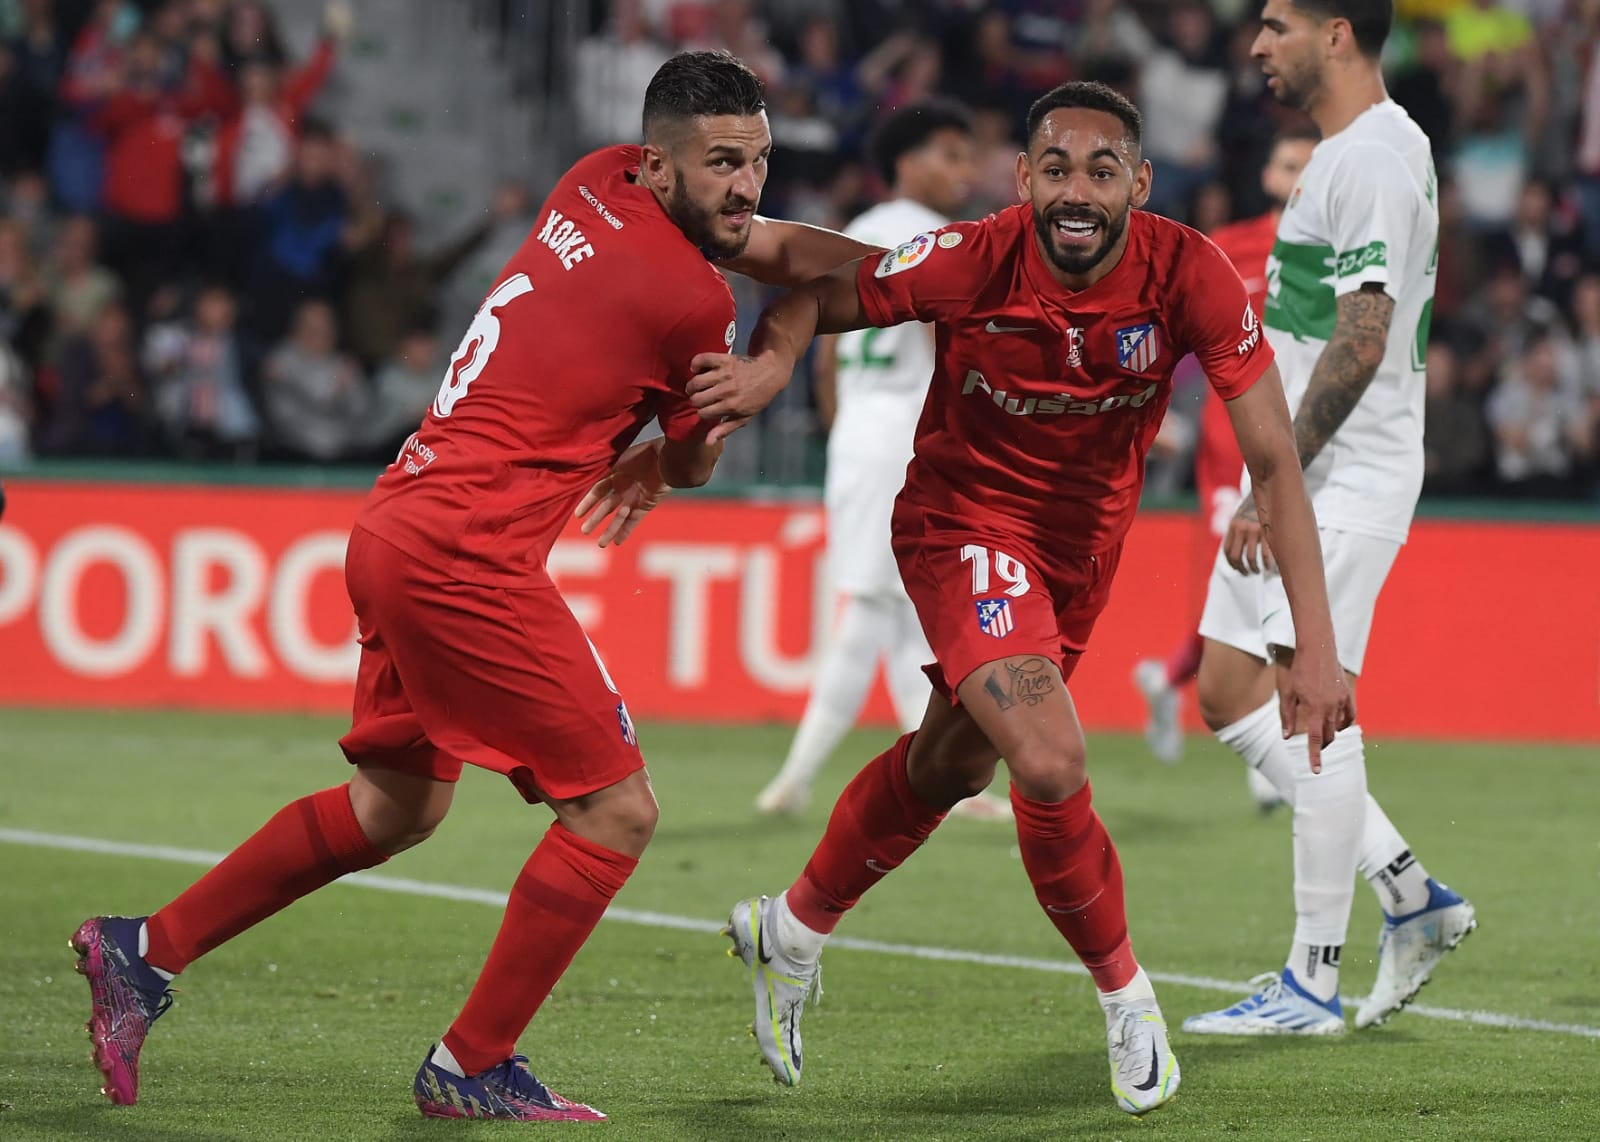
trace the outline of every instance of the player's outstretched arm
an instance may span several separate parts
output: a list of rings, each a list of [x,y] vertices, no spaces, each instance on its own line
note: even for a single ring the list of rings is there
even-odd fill
[[[701,354],[690,363],[696,374],[686,387],[690,399],[705,419],[718,421],[707,440],[718,443],[765,408],[788,383],[795,366],[816,333],[835,333],[871,325],[856,286],[860,260],[851,262],[806,285],[779,296],[767,306],[753,331],[748,354]]]
[[[800,223],[768,219],[758,215],[753,221],[751,236],[744,252],[736,258],[719,261],[718,265],[769,285],[792,287],[814,280],[849,262],[874,254],[881,254],[882,250],[834,231]]]
[[[1320,773],[1320,748],[1354,720],[1353,700],[1337,656],[1316,522],[1297,456],[1294,433],[1277,367],[1274,363],[1256,383],[1225,405],[1249,471],[1263,527],[1282,576],[1294,623],[1296,644],[1288,685],[1280,692],[1284,734],[1307,733],[1312,770]],[[1244,571],[1232,528],[1224,546],[1230,563]]]

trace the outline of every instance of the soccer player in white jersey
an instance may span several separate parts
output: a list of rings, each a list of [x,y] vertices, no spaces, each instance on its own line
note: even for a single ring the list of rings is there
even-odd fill
[[[825,485],[829,574],[842,600],[834,636],[821,658],[812,692],[784,764],[756,801],[758,811],[769,814],[795,814],[806,806],[814,778],[856,720],[882,661],[897,720],[907,733],[921,724],[931,687],[921,668],[934,660],[901,580],[890,544],[890,515],[913,451],[913,438],[933,371],[933,328],[914,323],[883,329],[865,329],[819,340],[815,367],[819,410],[829,431]],[[967,201],[975,171],[971,121],[962,107],[939,100],[897,109],[874,133],[867,150],[893,197],[858,216],[845,231],[854,238],[888,248],[946,225]],[[1011,820],[1010,802],[982,793],[957,805],[954,814],[996,820]]]
[[[1309,112],[1323,135],[1282,213],[1270,261],[1264,325],[1282,370],[1303,469],[1317,516],[1340,660],[1355,690],[1380,588],[1407,535],[1423,477],[1424,360],[1437,264],[1437,185],[1427,136],[1385,92],[1378,59],[1393,19],[1393,0],[1266,0],[1254,51],[1278,100]],[[1441,958],[1476,926],[1472,904],[1430,877],[1367,789],[1362,731],[1354,724],[1323,748],[1319,774],[1308,765],[1305,738],[1283,740],[1272,671],[1293,660],[1295,636],[1283,591],[1248,493],[1232,523],[1214,569],[1200,628],[1205,643],[1197,685],[1201,713],[1220,740],[1268,777],[1294,809],[1294,883],[1297,923],[1286,967],[1258,978],[1259,991],[1230,1008],[1189,1018],[1182,1027],[1193,1034],[1342,1034],[1346,1026],[1338,993],[1339,967],[1358,869],[1374,888],[1384,911],[1376,985],[1355,1015],[1357,1029],[1381,1023],[1415,996]]]

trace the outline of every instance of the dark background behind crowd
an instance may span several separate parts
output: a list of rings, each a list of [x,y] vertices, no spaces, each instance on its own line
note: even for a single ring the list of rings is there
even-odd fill
[[[313,49],[290,53],[273,3],[247,0],[0,0],[0,467],[51,456],[381,462],[421,420],[464,323],[452,298],[480,287],[528,229],[530,202],[560,171],[540,170],[494,191],[492,205],[454,235],[429,235],[383,195],[372,155],[318,105],[356,21],[393,15],[393,6],[329,3]],[[1150,207],[1206,230],[1266,209],[1257,175],[1272,135],[1292,120],[1268,95],[1249,52],[1257,15],[1254,0],[609,0],[573,0],[556,20],[525,0],[425,0],[497,21],[486,32],[542,62],[518,97],[571,110],[567,152],[636,138],[643,88],[659,62],[681,46],[727,47],[765,79],[776,150],[763,212],[839,227],[885,192],[859,157],[863,138],[885,111],[939,93],[973,109],[981,162],[973,217],[1014,201],[1013,163],[1028,102],[1065,78],[1104,79],[1141,104],[1156,181]],[[1600,485],[1600,0],[1399,0],[1400,25],[1385,58],[1391,93],[1432,137],[1441,176],[1441,252],[1428,366],[1427,489],[1430,493],[1596,498]],[[772,475],[778,450],[815,444],[817,430],[801,385],[798,406],[774,409],[751,475]],[[760,296],[741,286],[747,310]]]

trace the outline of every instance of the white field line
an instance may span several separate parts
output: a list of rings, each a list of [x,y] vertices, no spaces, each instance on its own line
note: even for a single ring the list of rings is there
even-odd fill
[[[0,843],[211,867],[227,854],[165,846],[147,845],[0,827]],[[828,947],[928,960],[1082,976],[1088,972],[1077,962],[1043,959],[842,937],[830,938]],[[1600,1027],[1563,1023],[1485,1011],[1462,1010],[1413,1003],[1406,1011],[1425,1018],[1517,1030],[1546,1032],[1600,1040]],[[342,878],[341,883],[376,890],[505,908],[507,893],[361,872]],[[605,920],[642,926],[710,934],[720,932],[721,922],[613,906],[605,914]],[[1242,996],[1251,989],[1247,983],[1178,973],[1149,972],[1154,982]],[[1359,1003],[1360,997],[1342,997],[1345,1004]]]

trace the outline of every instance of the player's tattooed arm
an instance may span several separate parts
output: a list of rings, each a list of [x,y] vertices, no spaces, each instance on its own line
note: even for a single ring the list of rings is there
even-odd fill
[[[1368,283],[1338,299],[1336,325],[1332,336],[1319,359],[1293,422],[1297,448],[1302,469],[1313,462],[1359,402],[1378,369],[1385,354],[1394,302],[1379,283]]]
[[[1049,661],[1042,657],[1028,657],[1019,659],[1008,659],[996,665],[985,680],[984,689],[1000,711],[1010,710],[1019,702],[1028,706],[1036,706],[1057,689],[1054,672]]]

